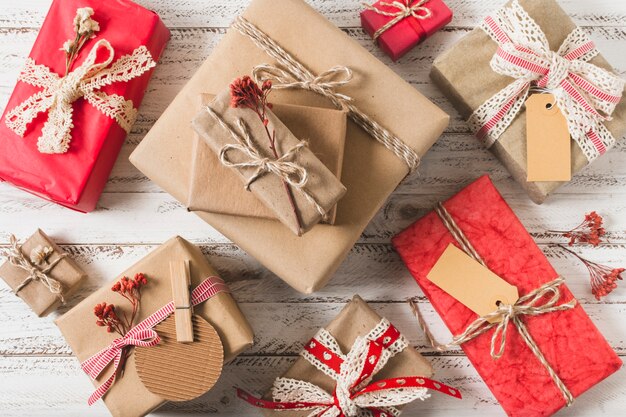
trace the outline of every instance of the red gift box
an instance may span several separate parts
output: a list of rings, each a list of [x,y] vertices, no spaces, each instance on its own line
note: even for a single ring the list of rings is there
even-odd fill
[[[486,175],[479,179],[446,202],[444,206],[485,262],[489,269],[509,283],[516,286],[521,297],[558,277],[557,273]],[[509,416],[521,417],[550,416],[566,405],[564,397],[548,373],[510,322],[504,354],[499,360],[492,359],[490,351],[493,329],[460,346]],[[575,398],[619,369],[622,363],[580,305],[572,309],[521,318],[542,353]],[[393,243],[408,268],[453,335],[462,334],[470,323],[479,318],[476,314],[431,282],[427,275],[449,244],[459,245],[435,212],[431,212],[394,238]],[[566,285],[560,285],[561,296],[558,305],[574,299]]]
[[[377,2],[372,6],[361,12],[361,24],[365,31],[373,38],[379,30],[389,23],[397,19],[397,22],[381,33],[376,39],[381,49],[395,61],[404,55],[415,46],[452,21],[453,13],[442,0],[395,0],[383,0]],[[412,14],[407,14],[412,8]]]
[[[49,114],[43,111],[28,125],[23,138],[7,126],[6,114],[43,89],[19,80],[0,121],[0,179],[39,196],[78,211],[88,212],[93,210],[105,185],[126,136],[126,131],[113,119],[105,115],[81,97],[73,103],[73,127],[70,131],[71,141],[67,153],[47,154],[39,152],[37,143]],[[112,65],[121,57],[132,54],[136,49],[143,45],[148,49],[153,61],[157,62],[171,34],[155,13],[127,0],[105,1],[71,0],[54,0],[30,55],[36,64],[46,66],[53,73],[63,77],[66,69],[66,55],[60,49],[67,40],[76,38],[73,22],[79,8],[90,7],[94,10],[93,19],[99,23],[100,29],[82,48],[72,69],[79,67],[88,57],[95,44],[106,39],[114,49]],[[119,81],[95,90],[110,95],[118,95],[132,102],[134,109],[139,107],[153,70],[149,70],[125,82]],[[107,59],[106,51],[98,49],[96,64]]]

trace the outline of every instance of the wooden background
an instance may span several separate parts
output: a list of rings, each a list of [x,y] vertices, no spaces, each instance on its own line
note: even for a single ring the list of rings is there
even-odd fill
[[[439,378],[462,389],[465,399],[458,401],[436,395],[430,400],[407,407],[404,416],[505,416],[500,407],[460,350],[439,354],[428,348],[405,303],[406,296],[416,296],[438,339],[447,340],[450,336],[390,246],[389,238],[477,176],[488,173],[573,291],[618,354],[626,357],[626,284],[599,303],[591,296],[586,269],[553,245],[564,240],[544,230],[566,229],[577,224],[585,213],[595,209],[606,218],[610,242],[594,249],[579,249],[585,256],[612,266],[625,266],[626,244],[626,141],[620,144],[554,195],[544,207],[532,204],[497,161],[470,136],[466,124],[428,79],[429,67],[435,57],[467,33],[489,12],[500,6],[503,0],[447,0],[456,15],[453,23],[395,64],[378,51],[360,28],[358,14],[362,7],[359,0],[308,0],[313,6],[453,116],[449,129],[426,156],[418,174],[407,179],[392,196],[365,232],[327,288],[309,297],[298,294],[148,180],[127,161],[129,155],[182,86],[219,41],[233,18],[244,8],[248,0],[140,0],[142,4],[157,11],[174,35],[151,83],[132,134],[128,138],[96,212],[86,215],[76,214],[0,183],[0,244],[7,245],[10,232],[24,239],[40,226],[84,266],[91,277],[81,291],[59,315],[176,233],[198,244],[228,282],[257,334],[255,346],[227,366],[217,387],[198,401],[164,406],[156,415],[169,416],[197,413],[225,416],[260,415],[233,397],[233,384],[261,393],[293,362],[302,346],[317,329],[329,321],[356,292],[369,301],[376,310],[394,322],[433,363]],[[39,320],[2,282],[0,286],[0,415],[7,416],[109,415],[101,402],[89,409],[85,400],[93,389],[53,322],[55,314]],[[4,107],[48,9],[51,0],[0,0],[0,109]],[[562,7],[581,25],[588,30],[600,49],[622,75],[626,70],[626,3],[622,0],[561,0]],[[626,399],[626,375],[623,370],[581,397],[563,416],[623,416]]]

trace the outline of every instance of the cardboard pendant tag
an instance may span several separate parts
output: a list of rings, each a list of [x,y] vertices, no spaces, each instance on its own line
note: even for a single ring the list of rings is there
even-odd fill
[[[572,176],[571,171],[571,139],[566,120],[556,104],[555,96],[551,94],[532,94],[526,102],[527,155],[528,164],[527,168],[528,176],[527,181],[570,181]]]
[[[499,302],[506,304],[514,304],[519,298],[518,288],[508,283],[451,243],[446,249],[428,274],[427,278],[443,290],[480,316],[484,316],[495,311]]]

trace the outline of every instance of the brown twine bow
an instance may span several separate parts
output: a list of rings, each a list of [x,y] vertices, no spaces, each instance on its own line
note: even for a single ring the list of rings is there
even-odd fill
[[[411,299],[409,303],[423,331],[433,348],[438,351],[444,351],[456,346],[464,344],[493,329],[490,354],[493,359],[500,359],[505,352],[507,330],[510,322],[515,326],[523,340],[547,371],[569,406],[573,403],[574,397],[549,363],[530,334],[521,317],[526,316],[537,316],[554,312],[573,309],[578,302],[574,299],[564,304],[557,304],[561,297],[560,287],[564,282],[564,278],[560,277],[549,282],[521,297],[513,304],[499,304],[497,309],[493,312],[478,318],[468,326],[462,334],[453,337],[452,342],[445,344],[439,344],[434,338],[420,312],[416,303]],[[466,253],[486,267],[486,264],[473,247],[466,236],[442,204],[439,202],[435,210],[444,224]],[[548,300],[542,302],[547,296],[551,296]]]
[[[388,22],[374,33],[373,39],[377,40],[381,35],[401,21],[410,16],[419,20],[424,20],[432,17],[432,11],[426,7],[422,7],[430,0],[421,0],[410,6],[410,0],[404,0],[404,2],[397,1],[389,2],[380,2],[381,6],[393,7],[398,10],[394,12],[389,12],[380,9],[374,5],[370,5],[367,3],[362,3],[367,9],[384,16],[393,17],[393,19]]]
[[[52,293],[58,296],[62,303],[66,303],[63,294],[63,286],[60,282],[49,275],[52,270],[57,266],[59,262],[65,258],[67,254],[60,254],[60,256],[46,267],[42,268],[26,257],[22,251],[21,245],[19,245],[15,236],[11,234],[10,239],[10,247],[4,251],[4,257],[5,255],[12,266],[25,270],[30,275],[13,291],[16,295],[29,284],[34,281],[38,281],[48,289]]]
[[[375,139],[405,162],[411,172],[416,170],[420,162],[420,156],[400,139],[366,114],[357,107],[351,97],[336,92],[335,89],[348,83],[352,77],[352,72],[350,68],[343,66],[336,66],[318,76],[312,73],[266,34],[240,15],[231,26],[236,29],[243,35],[248,37],[261,49],[277,61],[280,67],[269,65],[261,65],[255,68],[253,74],[257,82],[261,83],[266,80],[272,81],[275,89],[303,89],[315,92],[329,99],[336,107],[347,110],[351,119]]]
[[[242,119],[237,120],[238,133],[229,126],[211,107],[206,106],[205,110],[222,128],[229,132],[236,143],[223,146],[220,151],[219,156],[220,161],[226,168],[256,168],[255,172],[248,178],[244,187],[249,192],[251,184],[263,176],[269,173],[273,174],[280,178],[300,192],[326,221],[328,214],[312,195],[305,188],[309,179],[309,174],[305,168],[293,161],[301,150],[309,145],[305,142],[301,142],[287,151],[279,158],[274,160],[266,157],[257,149],[245,124]],[[242,162],[233,162],[229,157],[229,153],[234,151],[242,153],[248,160]]]

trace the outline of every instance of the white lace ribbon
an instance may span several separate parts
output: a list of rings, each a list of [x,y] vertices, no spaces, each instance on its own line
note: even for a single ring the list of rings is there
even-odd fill
[[[514,0],[511,5],[486,18],[481,27],[499,46],[491,61],[491,67],[496,73],[512,77],[513,81],[474,111],[469,120],[470,125],[477,136],[490,148],[510,125],[521,110],[529,94],[531,88],[535,87],[554,94],[556,103],[566,118],[571,135],[590,162],[614,145],[615,139],[602,122],[609,120],[616,106],[621,100],[625,81],[613,74],[588,62],[599,53],[582,28],[576,28],[565,40],[557,52],[551,51],[545,34],[518,2]]]
[[[27,59],[26,66],[20,75],[19,80],[42,89],[7,113],[5,124],[20,137],[24,137],[29,124],[42,112],[48,112],[48,118],[43,127],[38,142],[38,148],[41,153],[56,154],[67,152],[71,139],[71,131],[73,127],[73,103],[82,97],[90,104],[105,115],[113,119],[128,133],[136,119],[137,113],[132,101],[118,95],[109,95],[101,91],[102,88],[117,82],[127,82],[145,73],[157,65],[147,48],[143,45],[134,50],[132,54],[124,56],[113,62],[114,50],[107,40],[98,40],[83,63],[63,77],[54,73],[46,66],[36,64],[32,58]],[[98,62],[98,55],[101,49],[105,49],[107,56],[104,61]]]

